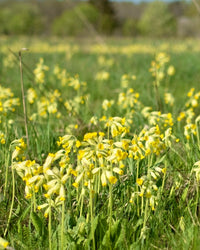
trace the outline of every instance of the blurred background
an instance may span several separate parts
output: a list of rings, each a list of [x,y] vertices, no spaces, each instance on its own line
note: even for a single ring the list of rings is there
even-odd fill
[[[28,1],[12,0],[0,0],[0,35],[34,35],[47,36],[72,37],[89,37],[98,34],[105,36],[134,37],[151,37],[155,38],[178,37],[176,38],[200,37],[200,0],[188,1],[147,1],[134,0],[130,1],[120,0],[113,1],[105,0],[90,0],[86,1],[70,0],[61,1],[57,0],[32,0]]]

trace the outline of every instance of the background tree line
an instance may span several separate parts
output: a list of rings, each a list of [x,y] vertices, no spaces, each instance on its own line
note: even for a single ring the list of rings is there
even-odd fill
[[[0,1],[0,34],[9,35],[46,35],[69,36],[90,36],[94,30],[103,35],[136,36],[161,37],[179,36],[182,37],[200,37],[200,16],[192,2],[180,2],[166,3],[162,1],[156,1],[149,3],[136,4],[128,2],[110,2],[107,0],[102,0],[74,1],[66,1],[62,2],[56,1],[18,1]]]

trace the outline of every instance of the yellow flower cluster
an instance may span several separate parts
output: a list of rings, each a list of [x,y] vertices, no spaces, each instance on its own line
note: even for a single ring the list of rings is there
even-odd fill
[[[124,88],[128,88],[130,84],[131,80],[135,80],[136,78],[136,76],[134,75],[127,74],[123,74],[121,77],[121,87]]]
[[[51,206],[55,207],[60,205],[65,199],[65,183],[70,177],[72,175],[76,176],[76,172],[72,168],[71,164],[69,162],[69,154],[75,140],[73,136],[65,136],[60,138],[57,145],[62,145],[63,149],[59,150],[55,154],[49,153],[43,165],[38,164],[35,160],[14,161],[19,154],[22,153],[22,149],[26,147],[22,139],[14,141],[11,146],[18,145],[14,151],[12,156],[13,160],[12,166],[25,183],[25,198],[28,199],[32,198],[40,189],[44,188],[45,191],[44,196],[46,199],[51,200]],[[45,217],[47,217],[50,210],[49,201],[37,207],[39,209],[47,208],[44,213]]]
[[[11,145],[15,149],[12,156],[13,162],[13,166],[19,175],[25,182],[25,198],[32,198],[33,194],[37,193],[39,189],[43,187],[45,191],[44,197],[49,200],[43,204],[38,206],[39,209],[45,208],[44,216],[48,216],[49,210],[49,202],[51,199],[51,206],[59,206],[65,200],[66,186],[65,184],[68,179],[72,179],[73,185],[77,190],[82,189],[81,194],[86,187],[94,192],[100,192],[101,188],[106,186],[115,184],[119,178],[127,169],[127,160],[130,159],[137,161],[150,157],[152,155],[160,155],[166,148],[171,146],[171,140],[175,140],[171,132],[172,120],[171,114],[165,115],[150,113],[151,118],[149,124],[153,126],[143,128],[139,134],[134,134],[131,139],[129,133],[130,127],[127,127],[126,119],[119,117],[112,117],[100,119],[104,126],[105,132],[89,132],[84,135],[82,141],[78,140],[74,135],[66,135],[58,138],[57,144],[61,149],[54,154],[50,152],[42,166],[34,160],[15,161],[23,152],[26,147],[23,139],[13,141]],[[138,185],[142,187],[140,192],[141,196],[145,193],[145,197],[151,198],[152,210],[155,202],[155,197],[151,195],[152,191],[152,187],[156,190],[155,186],[148,178],[146,179],[143,177],[137,180]],[[157,167],[154,169],[150,169],[150,174],[155,180],[163,170]],[[168,126],[162,126],[162,134],[157,117],[161,117],[162,122]],[[128,133],[128,138],[125,137]]]
[[[61,69],[58,65],[55,66],[53,71],[55,77],[55,81],[60,81],[61,90],[48,88],[47,83],[49,80],[49,76],[45,73],[49,70],[49,66],[44,65],[44,60],[45,59],[41,58],[34,71],[36,82],[41,83],[38,88],[29,88],[27,91],[27,100],[31,107],[27,109],[32,113],[28,115],[30,120],[35,121],[39,118],[45,119],[49,118],[49,114],[50,115],[55,118],[59,119],[63,116],[66,116],[66,110],[70,116],[76,116],[80,112],[81,106],[85,104],[90,96],[86,95],[81,95],[85,92],[86,84],[87,83],[80,81],[78,74],[73,77],[68,74],[65,69]]]
[[[0,85],[0,120],[2,116],[2,115],[6,116],[8,112],[13,112],[15,111],[15,107],[20,105],[19,100],[19,98],[15,98],[13,97],[14,95],[10,88],[6,88]]]
[[[105,71],[101,71],[97,73],[95,79],[98,80],[103,81],[104,80],[108,80],[110,76],[109,72]]]
[[[41,57],[37,65],[37,66],[34,71],[35,78],[35,82],[39,84],[44,84],[45,80],[45,72],[49,70],[49,67],[45,65],[44,64],[44,59],[42,58]]]
[[[166,167],[163,163],[163,155],[178,141],[174,133],[174,123],[178,121],[180,128],[184,130],[184,135],[188,140],[194,136],[198,136],[197,124],[198,120],[195,113],[195,109],[198,105],[198,100],[200,96],[200,92],[195,93],[193,87],[188,94],[188,99],[184,108],[177,117],[169,112],[165,113],[163,108],[155,110],[142,104],[139,100],[140,94],[130,87],[131,80],[135,79],[135,75],[125,74],[121,76],[121,86],[124,90],[113,100],[104,99],[102,103],[101,118],[93,116],[89,122],[85,121],[84,130],[80,125],[82,121],[81,112],[89,97],[86,93],[86,83],[81,81],[78,75],[72,76],[56,64],[53,78],[58,81],[60,89],[50,90],[40,93],[37,88],[30,88],[27,93],[27,99],[31,110],[35,108],[35,112],[29,117],[32,121],[38,117],[47,118],[51,115],[58,118],[69,117],[70,123],[64,130],[70,132],[63,136],[60,136],[57,142],[58,152],[48,154],[43,164],[39,164],[34,160],[24,159],[24,153],[26,145],[23,139],[15,140],[10,144],[13,149],[12,160],[12,166],[25,183],[25,198],[32,199],[37,194],[41,192],[45,201],[38,204],[38,209],[45,209],[44,214],[47,218],[52,207],[56,208],[65,202],[67,190],[67,184],[72,185],[77,193],[76,201],[79,202],[81,197],[90,193],[99,193],[107,186],[111,187],[119,182],[125,176],[136,176],[130,201],[134,204],[135,199],[147,199],[152,211],[156,208],[159,188],[156,184],[158,180],[164,178],[166,173]],[[160,52],[152,63],[150,70],[158,82],[165,76],[166,70],[166,65],[169,61],[169,56]],[[45,87],[48,68],[41,58],[34,72],[38,83]],[[166,104],[173,106],[175,101],[171,93],[166,92],[164,96]],[[102,71],[97,74],[96,80],[106,80],[110,77],[108,72]],[[8,99],[12,97],[10,89],[4,89],[4,94],[0,93],[0,100],[7,94]],[[170,76],[176,72],[173,66],[169,66],[166,72]],[[116,105],[118,114],[112,116],[111,107]],[[0,132],[1,145],[5,143],[5,133]],[[147,168],[140,169],[140,162]],[[103,56],[98,63],[106,61]],[[197,180],[200,174],[196,169]],[[181,128],[181,123],[185,118],[185,122]],[[138,119],[145,123],[137,123]],[[71,132],[76,129],[76,134]],[[87,128],[87,133],[83,132]],[[79,130],[83,133],[78,134]]]
[[[111,67],[114,63],[114,60],[112,58],[108,59],[104,56],[100,55],[97,59],[98,60],[98,64],[101,66],[107,67]]]
[[[15,160],[19,160],[19,158],[20,156],[22,160],[25,157],[24,154],[25,151],[27,146],[26,143],[25,143],[23,138],[20,139],[12,141],[11,146],[12,149],[14,149],[12,155],[12,160],[17,159]]]
[[[0,132],[0,142],[1,144],[5,144],[6,142],[4,133],[1,131]]]
[[[151,68],[149,70],[152,74],[152,75],[155,79],[157,86],[159,86],[160,82],[161,81],[163,80],[166,74],[166,73],[170,76],[174,75],[175,74],[175,70],[174,66],[170,65],[166,72],[166,64],[169,62],[170,58],[166,53],[162,52],[156,55],[155,60],[154,59],[151,63]]]
[[[138,101],[139,95],[139,93],[135,92],[134,91],[132,88],[128,88],[130,89],[127,89],[126,93],[123,92],[119,94],[118,99],[118,104],[122,109],[126,109],[127,110],[131,109],[135,108],[134,109],[139,106],[140,106],[140,102]]]
[[[177,118],[178,123],[179,122],[182,122],[184,125],[184,134],[187,140],[190,140],[192,137],[197,135],[197,130],[198,130],[197,126],[198,118],[196,112],[195,114],[195,110],[199,107],[199,102],[200,92],[196,92],[195,94],[195,88],[191,88],[187,94],[188,100],[186,101],[184,109],[180,112]],[[199,141],[199,138],[198,139]]]

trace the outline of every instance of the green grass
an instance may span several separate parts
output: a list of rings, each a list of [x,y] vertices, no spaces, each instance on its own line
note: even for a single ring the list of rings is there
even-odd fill
[[[194,165],[200,158],[198,135],[192,134],[188,141],[184,136],[184,126],[188,124],[195,124],[195,120],[199,114],[199,104],[193,108],[194,115],[189,122],[184,121],[178,122],[177,118],[181,111],[187,111],[190,107],[184,106],[188,99],[187,94],[191,88],[195,87],[195,93],[199,93],[200,66],[199,61],[200,53],[195,40],[177,41],[132,40],[128,39],[105,40],[108,49],[106,53],[94,53],[91,49],[95,43],[89,39],[80,41],[52,39],[47,40],[25,38],[4,38],[1,43],[0,60],[0,85],[11,89],[15,97],[19,97],[21,104],[14,113],[9,111],[6,115],[0,114],[1,121],[0,130],[5,136],[5,144],[0,144],[0,237],[6,238],[14,249],[51,249],[63,249],[87,249],[198,249],[200,237],[199,186],[199,165],[195,171]],[[81,160],[77,157],[80,153],[73,140],[66,169],[70,167],[80,175],[82,170],[77,168],[77,164],[85,168],[85,180],[91,184],[91,190],[83,185],[83,180],[77,189],[72,185],[77,180],[74,175],[70,174],[64,187],[66,192],[63,212],[61,204],[51,210],[52,217],[44,218],[44,210],[35,210],[35,205],[49,204],[50,200],[44,197],[45,189],[40,185],[39,192],[34,194],[36,198],[25,199],[25,184],[16,169],[24,159],[11,159],[16,146],[23,148],[18,141],[15,146],[10,147],[11,141],[23,137],[26,142],[20,82],[20,76],[18,52],[22,47],[27,47],[31,51],[23,53],[23,64],[25,90],[31,87],[37,91],[37,98],[34,104],[27,104],[28,117],[34,114],[38,115],[35,120],[28,120],[28,126],[30,145],[24,153],[26,160],[34,160],[43,167],[49,153],[56,153],[62,146],[57,144],[58,138],[70,132],[83,143],[81,149],[87,148],[91,151],[102,142],[105,148],[106,142],[97,137],[94,144],[84,146],[83,138],[86,133],[94,131],[102,131],[106,133],[105,138],[113,139],[114,143],[122,143],[124,138],[132,140],[135,135],[139,136],[141,130],[145,128],[149,134],[154,125],[140,113],[144,107],[151,106],[153,111],[157,111],[157,97],[154,91],[153,83],[154,79],[149,71],[151,63],[157,53],[163,48],[170,57],[170,62],[166,65],[174,65],[176,74],[170,77],[166,76],[160,84],[159,90],[162,106],[161,110],[162,114],[172,113],[174,125],[162,126],[162,121],[156,120],[164,137],[167,128],[173,127],[170,139],[171,144],[167,144],[166,140],[159,137],[160,143],[164,146],[159,155],[152,151],[150,155],[140,160],[126,157],[120,161],[116,159],[113,163],[109,158],[109,151],[104,159],[104,164],[109,170],[119,166],[122,162],[125,166],[123,175],[113,174],[118,180],[113,186],[107,181],[107,187],[102,187],[99,173],[95,174],[88,169],[87,163],[82,164]],[[124,109],[117,102],[119,94],[124,91],[121,86],[121,78],[123,74],[136,75],[136,80],[130,80],[130,87],[140,94],[139,100],[142,105],[128,106]],[[99,122],[95,125],[89,122],[92,116],[124,117],[131,123],[125,125],[120,121],[122,126],[130,126],[130,130],[123,139],[119,134],[116,138],[106,126],[106,122]],[[43,96],[50,100],[49,96],[56,88],[60,91],[62,99],[56,99],[57,109],[62,115],[56,119],[56,114],[50,113],[45,117],[39,116],[37,102]],[[87,88],[82,87],[77,91],[68,86],[62,86],[59,79],[53,74],[55,64],[67,71],[70,77],[79,74],[80,82],[87,81]],[[49,71],[45,72],[45,82],[44,87],[40,87],[35,81],[33,72],[40,57],[44,58],[44,64],[49,67]],[[149,206],[150,198],[145,197],[141,198],[138,194],[143,185],[151,189],[153,184],[157,185],[158,191],[151,191],[155,200],[155,211]],[[164,92],[170,92],[175,98],[175,104],[171,107],[164,103]],[[94,78],[99,71],[107,71],[110,75],[109,79],[99,81]],[[98,59],[100,55],[113,60],[113,64],[109,66],[105,64],[99,66]],[[102,109],[102,103],[104,99],[114,100],[115,104],[106,111]],[[77,104],[75,98],[89,94],[89,99],[83,104]],[[61,159],[55,160],[50,168],[56,167],[60,170],[59,163],[66,155],[62,155]],[[96,155],[90,162],[94,161],[96,167],[103,171]],[[73,107],[73,111],[66,110],[64,104],[68,100]],[[5,58],[11,55],[11,62],[5,67]],[[43,172],[46,183],[57,175],[46,177]],[[144,184],[138,185],[137,178],[143,178]],[[14,198],[13,209],[10,211],[14,191]],[[133,204],[129,201],[134,192]],[[157,179],[153,178],[152,172],[157,174]],[[55,200],[57,194],[53,194],[51,200]],[[75,44],[79,48],[73,53]],[[199,131],[199,123],[194,131]],[[66,145],[62,147],[67,153]],[[113,148],[121,148],[114,144]],[[129,111],[134,111],[132,117]],[[10,212],[10,222],[7,226]],[[122,150],[129,153],[129,149]],[[141,142],[147,147],[145,141]],[[92,177],[88,177],[88,171]],[[50,229],[51,237],[49,242]],[[176,138],[180,139],[177,143]],[[160,168],[159,172],[156,167]]]

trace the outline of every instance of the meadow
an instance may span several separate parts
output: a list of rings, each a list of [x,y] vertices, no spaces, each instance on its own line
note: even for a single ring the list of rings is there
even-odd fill
[[[200,115],[200,40],[167,40],[115,39],[95,40],[89,39],[75,40],[71,39],[12,37],[1,37],[0,43],[0,249],[158,249],[199,249],[200,229],[199,185],[200,181],[200,133],[199,129]],[[21,67],[19,53],[22,60]]]

